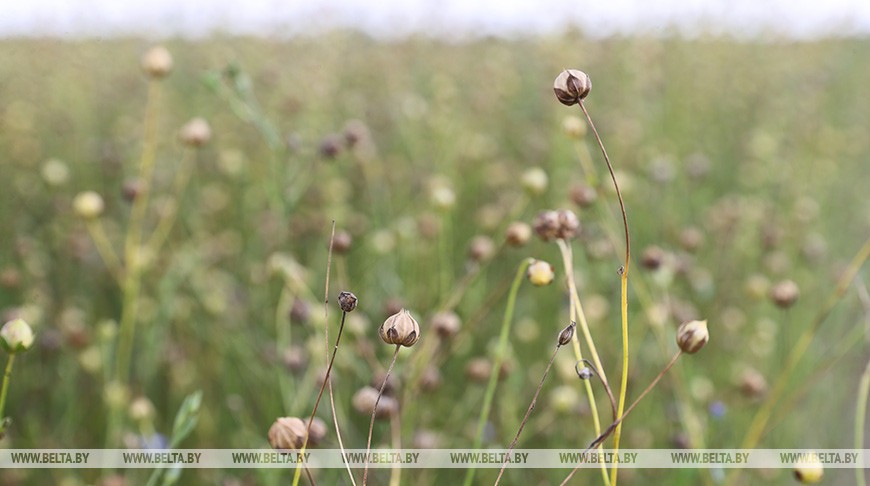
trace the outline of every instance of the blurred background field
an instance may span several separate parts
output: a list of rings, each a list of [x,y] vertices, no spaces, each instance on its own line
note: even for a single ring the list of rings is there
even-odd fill
[[[154,228],[162,211],[179,210],[166,245],[144,263],[129,391],[114,394],[110,386],[123,295],[71,205],[77,193],[93,189],[107,204],[100,222],[120,253],[131,207],[124,196],[139,166],[148,82],[138,62],[152,42],[137,40],[0,40],[0,221],[0,303],[5,319],[22,315],[37,332],[36,348],[17,361],[6,413],[15,420],[1,446],[15,448],[92,448],[162,444],[185,395],[203,390],[199,422],[182,448],[267,448],[266,431],[277,416],[310,414],[325,365],[322,299],[330,221],[353,238],[348,251],[334,256],[330,295],[330,336],[338,327],[337,291],[352,290],[359,298],[335,365],[336,404],[346,446],[362,448],[369,418],[353,409],[352,396],[387,366],[392,349],[377,338],[377,326],[398,307],[410,308],[422,325],[421,343],[399,354],[399,397],[428,340],[438,340],[429,319],[456,292],[462,331],[439,346],[434,360],[441,379],[402,404],[402,444],[461,449],[472,443],[484,391],[469,363],[492,355],[505,307],[506,288],[523,257],[541,258],[557,267],[554,285],[520,289],[505,376],[500,384],[484,445],[505,448],[515,432],[569,311],[558,249],[534,238],[521,248],[502,247],[506,225],[514,220],[529,222],[543,209],[570,208],[578,213],[583,231],[573,243],[580,294],[611,382],[620,373],[619,278],[622,247],[616,200],[593,139],[566,134],[565,119],[581,112],[555,102],[551,81],[563,68],[582,68],[594,81],[588,104],[622,182],[632,235],[630,398],[637,395],[675,351],[674,330],[685,319],[708,318],[712,341],[699,354],[685,357],[626,421],[623,448],[697,446],[686,427],[696,426],[707,448],[736,448],[795,341],[818,313],[844,267],[870,234],[870,92],[870,42],[864,38],[748,41],[721,37],[638,36],[591,39],[573,30],[558,36],[444,42],[422,37],[386,41],[340,31],[281,41],[226,36],[164,42],[174,58],[174,70],[160,85],[157,158],[146,232]],[[866,362],[870,305],[865,268],[818,332],[759,446],[773,448],[847,448],[853,445],[856,388]],[[572,356],[562,351],[518,447],[526,448],[584,447],[594,436]],[[171,188],[185,150],[176,132],[196,115],[208,120],[214,137],[196,153],[191,183],[180,196]],[[180,484],[287,484],[291,474],[277,471],[189,470]],[[721,481],[722,471],[623,470],[625,484],[695,484]],[[3,484],[94,484],[99,471],[3,471]],[[509,470],[508,484],[552,484],[563,480],[565,470]],[[459,470],[405,470],[402,481],[444,485],[462,480]],[[497,249],[465,289],[463,277],[478,268],[468,251],[475,237],[488,236]],[[793,307],[780,310],[768,297],[770,287],[787,278],[797,283],[801,296]],[[790,470],[748,472],[743,482],[789,484]],[[126,411],[119,444],[106,439],[111,406]],[[571,196],[587,183],[598,183],[596,203],[581,209]],[[550,180],[543,190],[531,190],[523,175],[539,166]],[[827,470],[827,484],[852,484],[853,470]],[[154,414],[129,416],[130,403],[143,397],[153,404]],[[343,470],[318,471],[321,484],[348,483]],[[389,424],[377,422],[374,445],[390,444]],[[330,426],[323,447],[336,447],[328,406],[317,412]],[[143,484],[150,472],[129,471],[127,484]],[[601,480],[593,470],[579,472],[576,484]],[[496,471],[480,470],[476,480],[488,485]],[[655,271],[640,261],[657,256],[663,262]],[[580,167],[589,152],[595,173]],[[388,471],[374,472],[379,485],[387,481]]]

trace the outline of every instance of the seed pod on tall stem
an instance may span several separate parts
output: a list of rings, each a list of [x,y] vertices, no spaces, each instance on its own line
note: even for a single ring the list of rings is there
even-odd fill
[[[543,374],[530,404],[515,436],[510,445],[504,461],[495,482],[495,486],[497,486],[504,473],[508,461],[507,458],[515,447],[524,428],[536,404],[537,400],[546,378],[558,352],[561,347],[570,343],[575,333],[576,323],[572,322],[560,332],[555,349],[552,354]]]
[[[384,343],[396,345],[391,361],[379,390],[372,412],[368,434],[363,480],[363,486],[367,485],[368,467],[368,460],[375,417],[377,412],[377,407],[396,362],[399,351],[402,346],[411,347],[420,339],[420,326],[407,309],[401,309],[399,312],[387,318],[378,330],[379,334]]]

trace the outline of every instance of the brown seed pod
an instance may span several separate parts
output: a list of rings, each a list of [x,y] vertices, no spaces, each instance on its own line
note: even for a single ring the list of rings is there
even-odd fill
[[[393,398],[389,396],[382,396],[378,402],[378,390],[372,387],[362,387],[353,397],[352,402],[353,406],[356,411],[364,415],[371,415],[377,402],[377,410],[375,417],[379,419],[387,418],[398,412],[398,402]]]
[[[206,120],[200,117],[195,117],[188,122],[180,129],[179,136],[182,143],[191,147],[200,147],[206,144],[210,139],[212,134],[210,126]]]
[[[341,291],[338,296],[338,300],[340,308],[345,312],[352,312],[356,308],[358,303],[358,299],[353,293],[346,291]]]
[[[480,235],[474,237],[471,242],[469,247],[468,254],[469,258],[474,261],[479,263],[490,259],[495,254],[495,245],[491,238]]]
[[[549,210],[539,213],[535,218],[533,224],[533,228],[536,234],[544,241],[548,241],[551,239],[557,238],[560,228],[559,214],[556,211]]]
[[[571,340],[574,335],[575,329],[577,324],[573,322],[561,331],[558,337],[558,345],[561,346],[567,345]]]
[[[571,200],[581,208],[587,208],[592,206],[597,200],[597,191],[591,186],[580,184],[571,188],[570,195]]]
[[[338,254],[344,254],[348,252],[351,248],[352,244],[352,236],[346,231],[341,230],[336,232],[333,241],[333,250]]]
[[[268,432],[268,439],[270,444],[274,449],[285,450],[293,450],[301,448],[306,435],[307,425],[302,419],[295,417],[280,417],[273,423]]]
[[[455,312],[449,311],[444,311],[436,314],[432,317],[431,324],[431,328],[435,331],[437,335],[443,338],[448,338],[453,336],[461,329],[461,320]]]
[[[573,69],[569,69],[561,72],[554,81],[554,92],[558,100],[564,105],[569,106],[576,104],[583,100],[589,93],[591,89],[591,80],[587,74],[581,71]]]
[[[795,282],[791,280],[783,280],[774,285],[770,290],[770,297],[774,304],[783,309],[790,307],[796,302],[800,295],[799,288]]]
[[[566,240],[574,238],[580,230],[580,221],[573,211],[567,209],[557,210],[559,226],[557,237]]]
[[[411,347],[419,340],[420,334],[419,324],[411,315],[409,311],[403,309],[387,318],[379,329],[379,334],[382,340],[388,344],[401,345],[407,347]]]
[[[656,270],[661,267],[666,255],[664,249],[654,245],[653,246],[649,246],[644,249],[641,258],[641,266],[649,270]]]
[[[524,222],[517,221],[511,223],[506,230],[505,239],[508,244],[515,247],[523,246],[530,238],[532,234],[532,228]]]

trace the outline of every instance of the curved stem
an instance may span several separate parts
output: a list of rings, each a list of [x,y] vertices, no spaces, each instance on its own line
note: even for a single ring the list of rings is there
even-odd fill
[[[378,393],[372,412],[368,434],[363,480],[362,484],[365,486],[367,481],[369,458],[369,454],[371,446],[371,441],[375,417],[376,415],[377,407],[391,373],[394,367],[401,345],[396,345],[396,347],[390,364]]]
[[[564,240],[558,239],[557,243],[561,253],[569,287],[569,301],[570,317],[573,323],[579,318],[586,342],[594,356],[597,360],[597,352],[587,326],[586,319],[577,292],[573,269],[573,255],[570,248]],[[602,429],[597,404],[592,385],[587,379],[583,382],[590,408],[590,413],[592,417],[594,430],[596,436],[601,434]],[[579,344],[579,339],[575,331],[571,341],[575,358],[579,361],[584,361]],[[611,402],[613,419],[616,420],[616,407],[610,388],[602,374],[598,374],[599,378],[601,378]],[[605,486],[610,486],[606,464],[601,463],[602,480]],[[596,366],[600,366],[599,360]]]
[[[156,227],[146,244],[146,246],[153,254],[157,254],[167,239],[177,218],[180,209],[181,201],[181,197],[187,186],[193,173],[195,165],[193,161],[195,151],[189,149],[185,149],[173,182],[172,192],[176,199],[176,204],[168,210],[166,214],[161,215]]]
[[[113,248],[100,219],[89,219],[86,223],[87,229],[101,258],[111,274],[119,285],[123,282],[123,272],[121,262]]]
[[[620,270],[621,282],[621,304],[623,355],[622,366],[623,364],[620,387],[620,394],[617,415],[622,416],[624,408],[627,385],[628,369],[628,324],[627,301],[627,285],[630,263],[630,242],[629,227],[623,198],[610,160],[603,143],[591,118],[584,104],[581,99],[579,105],[586,118],[605,159],[618,199],[622,215],[625,238],[625,256],[623,266]],[[621,420],[615,429],[613,449],[614,453],[618,452],[621,433]],[[615,486],[617,482],[618,463],[614,463],[610,482]]]
[[[487,421],[494,397],[500,370],[506,354],[510,328],[519,288],[524,278],[529,265],[535,260],[531,258],[527,258],[520,263],[509,293],[506,309],[501,328],[496,354],[493,363],[479,418],[477,430],[473,448],[477,450],[481,446],[484,429]],[[464,482],[465,486],[471,486],[476,470],[473,466],[467,470]]]
[[[640,402],[658,383],[661,379],[674,365],[682,354],[682,350],[678,350],[668,363],[651,382],[638,397],[632,403],[624,413],[608,427],[606,431],[596,438],[583,452],[584,454],[590,450],[601,445],[619,426]],[[577,465],[559,485],[563,486],[567,484],[579,468]]]
[[[498,485],[504,473],[508,461],[508,457],[515,447],[522,432],[535,406],[542,387],[557,354],[561,346],[557,345],[547,365],[523,419],[516,434],[509,447],[504,461],[494,484]]]
[[[10,353],[8,358],[3,377],[2,388],[0,391],[0,438],[5,432],[5,428],[6,424],[4,412],[5,412],[5,407],[9,384],[11,380],[11,376],[15,355],[14,353]]]
[[[856,450],[860,450],[864,448],[864,435],[865,431],[864,427],[868,400],[868,394],[870,394],[870,362],[869,360],[860,381],[858,396],[856,407],[855,428],[855,435],[854,446]],[[856,468],[856,486],[865,486],[863,454],[860,454],[861,459]]]

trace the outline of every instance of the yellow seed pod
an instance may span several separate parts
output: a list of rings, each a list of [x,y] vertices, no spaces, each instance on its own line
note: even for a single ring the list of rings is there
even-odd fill
[[[823,466],[817,454],[813,453],[806,460],[795,465],[793,471],[795,478],[800,482],[804,484],[814,484],[820,482],[823,476],[824,471]]]
[[[536,260],[531,264],[530,264],[527,270],[527,277],[532,284],[536,286],[546,286],[553,282],[555,276],[554,267],[550,264],[542,260]]]

